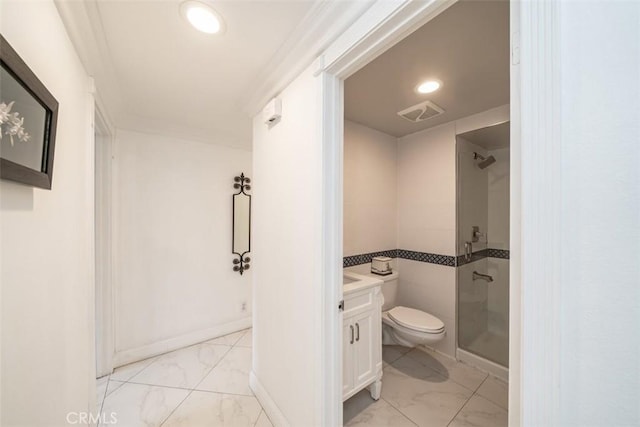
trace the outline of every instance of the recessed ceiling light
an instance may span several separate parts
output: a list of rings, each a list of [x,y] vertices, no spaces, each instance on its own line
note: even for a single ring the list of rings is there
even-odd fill
[[[421,94],[426,94],[434,92],[440,88],[442,84],[439,80],[427,80],[420,84],[416,87],[416,92],[417,92]]]
[[[193,27],[202,32],[210,34],[220,33],[224,30],[223,21],[217,12],[209,5],[203,2],[195,0],[187,0],[180,4],[180,11],[182,15]]]

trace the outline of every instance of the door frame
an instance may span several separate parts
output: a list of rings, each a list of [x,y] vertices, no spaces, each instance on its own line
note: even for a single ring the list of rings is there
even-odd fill
[[[316,63],[316,73],[322,80],[323,182],[324,220],[323,340],[324,355],[322,400],[324,411],[323,425],[342,425],[342,361],[341,316],[336,316],[336,306],[342,298],[343,190],[343,138],[344,80],[408,35],[454,4],[457,0],[431,1],[422,2],[376,2],[346,31],[325,50]],[[511,0],[510,21],[511,57],[511,85],[510,104],[512,128],[511,133],[511,172],[510,229],[511,241],[510,298],[510,352],[509,424],[516,427],[522,423],[521,344],[522,340],[521,303],[521,195],[521,103],[521,57],[525,57],[520,50],[521,22],[525,21],[539,32],[526,35],[538,36],[546,30],[556,28],[555,17],[539,12],[544,6],[535,4],[522,8],[519,1]],[[527,68],[554,73],[553,63],[550,70],[526,61]],[[550,61],[539,61],[548,66]]]
[[[113,226],[114,188],[113,184],[114,176],[113,162],[115,141],[115,132],[98,101],[96,100],[94,122],[94,145],[95,177],[94,218],[95,248],[94,252],[95,274],[95,332],[94,337],[96,377],[101,377],[112,373],[115,349],[113,289],[113,266],[114,230]],[[101,200],[103,205],[98,205]]]

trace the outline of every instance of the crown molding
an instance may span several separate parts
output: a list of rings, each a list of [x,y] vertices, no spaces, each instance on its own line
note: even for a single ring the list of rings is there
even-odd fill
[[[311,8],[272,57],[241,100],[244,113],[251,117],[258,113],[268,101],[291,82],[307,67],[334,41],[377,1],[374,0],[336,1],[316,0]],[[122,93],[108,43],[104,34],[99,7],[97,0],[82,0],[70,2],[66,0],[53,0],[56,6],[70,38],[85,69],[95,80],[102,111],[116,127],[137,128],[147,132],[150,126],[131,126],[131,114],[122,98]],[[163,130],[173,134],[178,133],[201,141],[211,139],[192,132],[179,131],[161,126]]]
[[[66,29],[68,35],[86,72],[94,78],[96,87],[100,90],[96,92],[102,112],[110,124],[117,124],[120,117],[124,116],[124,104],[121,97],[121,92],[111,57],[110,51],[104,33],[99,9],[96,0],[83,0],[70,2],[66,0],[53,0]]]
[[[338,1],[316,0],[310,11],[276,52],[262,72],[257,77],[243,103],[245,113],[252,117],[256,115],[270,99],[274,97],[300,74],[303,70],[314,62],[319,55],[351,25],[374,4],[376,0]]]

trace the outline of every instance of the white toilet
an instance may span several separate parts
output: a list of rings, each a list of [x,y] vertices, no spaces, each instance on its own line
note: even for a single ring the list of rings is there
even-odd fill
[[[375,276],[385,281],[381,287],[384,298],[382,310],[382,345],[399,345],[407,347],[415,347],[419,345],[431,345],[443,339],[446,334],[444,324],[441,320],[430,314],[420,310],[396,305],[396,300],[398,288],[398,272],[385,276]]]

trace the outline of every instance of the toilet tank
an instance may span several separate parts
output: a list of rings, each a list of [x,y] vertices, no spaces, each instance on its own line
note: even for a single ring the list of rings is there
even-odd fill
[[[398,282],[398,274],[399,273],[395,272],[386,276],[382,276],[371,274],[373,276],[384,281],[382,287],[382,291],[384,298],[384,303],[381,311],[386,311],[396,306],[397,304]]]

